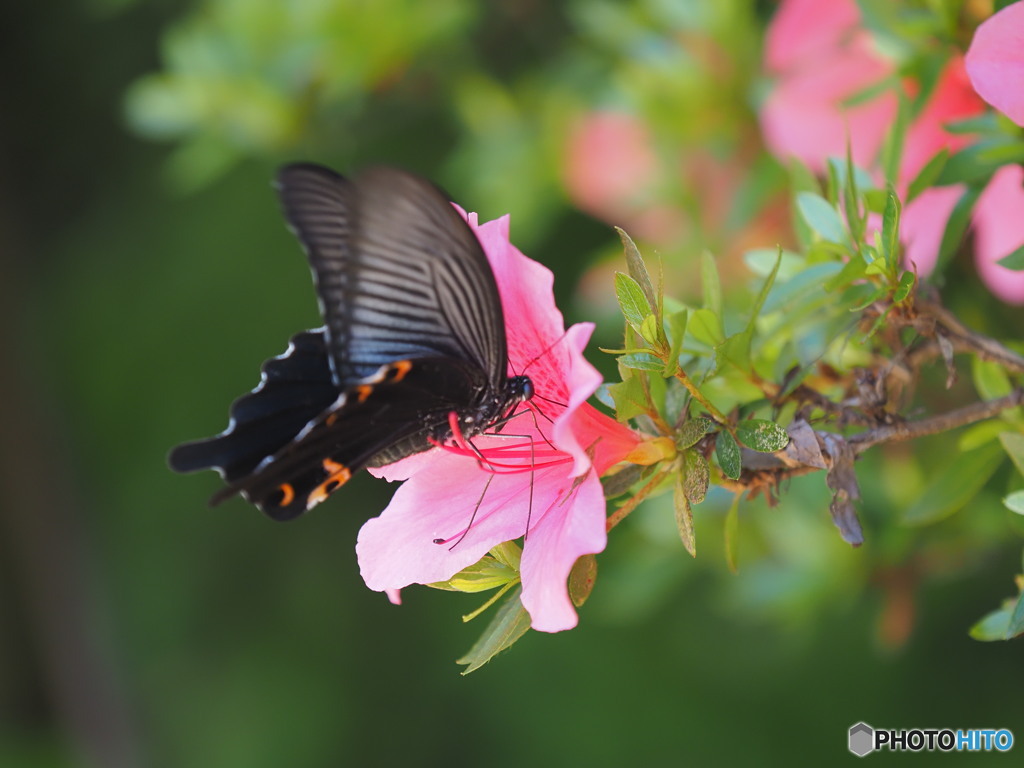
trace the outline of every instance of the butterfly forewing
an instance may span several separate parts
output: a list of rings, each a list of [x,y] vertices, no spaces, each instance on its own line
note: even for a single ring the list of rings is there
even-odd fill
[[[500,301],[489,264],[475,235],[444,195],[430,183],[395,169],[375,168],[350,181],[320,166],[299,164],[283,167],[276,180],[286,218],[304,246],[314,274],[328,334],[328,349],[337,384],[344,385],[366,377],[391,360],[442,356],[469,362],[486,371],[490,386],[497,387],[505,379],[506,347]]]

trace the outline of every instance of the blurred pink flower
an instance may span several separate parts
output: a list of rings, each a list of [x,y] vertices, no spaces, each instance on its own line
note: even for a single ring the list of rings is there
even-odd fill
[[[567,577],[579,556],[602,551],[606,543],[606,506],[599,475],[628,454],[638,443],[636,434],[585,403],[603,380],[581,353],[594,327],[584,322],[565,330],[562,316],[553,302],[553,273],[510,245],[508,216],[479,226],[474,213],[467,217],[488,256],[498,284],[506,320],[510,373],[529,374],[537,393],[529,412],[512,419],[502,435],[474,437],[473,445],[487,457],[492,469],[483,469],[471,452],[457,445],[436,448],[372,472],[389,480],[405,480],[383,513],[362,526],[356,548],[362,574],[367,586],[395,597],[394,591],[414,583],[442,582],[478,560],[497,544],[525,536],[521,565],[522,601],[536,630],[552,632],[573,628],[578,620],[568,594]]]
[[[1020,125],[1024,126],[1024,2],[1017,2],[1004,8],[982,23],[977,29],[966,57],[967,70],[975,90],[987,102]]]
[[[816,172],[824,172],[828,156],[845,157],[848,136],[855,163],[868,168],[874,160],[897,108],[897,99],[891,91],[882,92],[875,98],[850,106],[844,103],[859,92],[876,85],[894,71],[891,62],[875,50],[870,34],[860,27],[860,15],[855,0],[783,0],[768,29],[764,57],[766,70],[776,78],[775,86],[761,107],[760,118],[765,142],[772,153],[781,158],[795,157]]]
[[[860,27],[859,11],[854,0],[783,0],[768,29],[764,60],[767,71],[776,76],[775,86],[762,107],[761,121],[767,147],[779,158],[795,157],[818,173],[825,171],[828,156],[844,157],[849,139],[855,163],[876,171],[879,150],[895,119],[898,105],[891,88],[852,106],[845,103],[896,74],[894,65],[874,50],[868,31]],[[971,143],[972,137],[947,131],[946,124],[984,113],[984,105],[974,90],[962,57],[954,54],[947,63],[925,105],[907,129],[896,188],[900,195],[932,157],[944,148],[953,154]],[[1012,167],[998,172],[977,202],[973,212],[977,264],[981,278],[997,297],[1011,303],[1024,303],[1024,286],[1012,278],[1015,274],[993,263],[1024,243],[1024,216],[999,217],[1000,212],[1009,209],[1023,195]],[[907,263],[926,276],[934,269],[948,216],[966,189],[960,185],[927,189],[904,207],[901,233]],[[967,58],[986,63],[983,77],[1009,108],[1024,98],[1021,78],[1002,80],[1013,67],[1024,67],[1024,1],[1003,10],[1000,16],[1015,8],[1013,30],[1001,30],[997,35],[981,34],[992,20],[982,25]],[[1003,62],[1002,68],[988,66],[994,59]],[[909,92],[915,86],[903,83]]]
[[[678,213],[666,206],[657,204],[652,193],[657,185],[658,162],[647,126],[635,116],[624,112],[596,111],[582,116],[570,130],[564,155],[563,178],[567,193],[575,205],[589,214],[627,229],[635,235],[662,241],[669,239],[678,227]]]

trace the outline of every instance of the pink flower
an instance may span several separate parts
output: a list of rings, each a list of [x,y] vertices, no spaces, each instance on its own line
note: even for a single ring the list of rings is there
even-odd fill
[[[892,126],[898,109],[895,94],[888,90],[850,107],[845,103],[896,73],[893,65],[874,50],[869,33],[860,27],[859,11],[854,0],[783,0],[768,30],[764,67],[777,77],[776,85],[760,110],[766,146],[779,157],[795,157],[817,172],[824,172],[828,156],[844,157],[848,139],[857,165],[877,170],[877,157],[886,133]],[[985,107],[972,86],[993,103],[1001,103],[1016,120],[1024,115],[1024,1],[999,12],[1002,22],[982,24],[968,53],[966,70],[962,56],[951,56],[926,104],[908,128],[896,187],[901,196],[926,163],[943,148],[954,154],[972,142],[971,137],[946,131],[946,124],[981,114]],[[975,205],[973,216],[978,272],[994,295],[1009,303],[1024,303],[1024,286],[1014,273],[993,263],[1024,243],[1024,217],[1003,215],[1024,196],[1012,167],[998,172]],[[927,189],[904,208],[901,231],[907,262],[925,276],[934,269],[947,220],[966,188],[957,185]]]
[[[472,454],[455,446],[431,449],[374,472],[390,480],[405,480],[383,513],[362,526],[356,548],[362,574],[368,588],[389,593],[414,583],[442,582],[478,560],[497,544],[525,536],[521,566],[522,600],[536,630],[555,632],[575,627],[577,616],[568,595],[567,576],[578,557],[604,550],[606,507],[599,475],[623,458],[639,441],[631,431],[585,403],[601,383],[601,376],[581,355],[594,326],[582,322],[567,329],[553,299],[551,272],[518,251],[508,240],[508,216],[479,226],[474,213],[467,216],[489,259],[500,291],[507,327],[510,375],[524,373],[532,379],[537,394],[530,405],[534,413],[524,412],[505,426],[502,436],[479,436],[472,442],[490,461],[490,470],[483,468]]]
[[[981,24],[977,29],[966,57],[967,71],[976,92],[987,102],[1020,125],[1024,125],[1024,2],[1017,2],[1004,8]]]
[[[782,158],[795,157],[816,172],[823,172],[828,156],[844,157],[849,138],[855,163],[867,167],[873,163],[897,108],[896,96],[888,90],[873,99],[850,106],[844,105],[848,99],[876,84],[892,73],[893,64],[875,50],[871,36],[859,26],[860,16],[855,0],[783,0],[768,29],[765,52],[765,67],[778,81],[759,111],[765,142],[772,153]]]

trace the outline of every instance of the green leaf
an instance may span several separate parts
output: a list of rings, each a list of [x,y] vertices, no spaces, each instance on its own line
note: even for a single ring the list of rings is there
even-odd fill
[[[885,210],[883,216],[882,241],[882,249],[888,274],[895,275],[899,258],[899,238],[900,204],[898,198],[891,191],[888,195]]]
[[[688,502],[693,505],[700,504],[706,496],[709,485],[710,476],[708,463],[702,454],[695,450],[689,450],[684,454],[685,470],[684,489]]]
[[[956,456],[942,467],[937,467],[932,470],[931,482],[920,497],[901,516],[902,523],[909,525],[927,525],[943,519],[960,510],[981,490],[998,468],[1004,457],[1002,447],[993,442]]]
[[[710,310],[701,308],[690,313],[687,327],[692,337],[699,342],[711,347],[715,347],[725,339],[720,318]]]
[[[1024,490],[1011,493],[1003,500],[1004,505],[1010,510],[1018,514],[1024,515]]]
[[[916,277],[912,271],[904,271],[900,277],[898,286],[893,295],[893,301],[896,303],[902,303],[908,298],[916,283]]]
[[[1024,475],[1024,435],[1013,432],[1004,432],[999,435],[1000,443],[1013,462],[1020,474]]]
[[[633,329],[639,333],[646,317],[654,311],[653,307],[649,306],[640,285],[630,276],[620,272],[615,272],[615,288],[617,300],[624,317]]]
[[[649,344],[653,346],[658,345],[660,340],[659,337],[661,334],[657,319],[654,314],[649,314],[644,320],[639,331],[641,337]]]
[[[715,257],[705,250],[702,254],[701,271],[703,299],[703,306],[717,316],[721,316],[722,300],[722,290]]]
[[[844,264],[837,261],[829,261],[811,265],[806,268],[786,282],[778,285],[764,303],[763,312],[767,315],[779,310],[790,309],[803,303],[806,296],[822,291],[827,283],[843,271]],[[863,261],[854,256],[850,261]]]
[[[985,400],[990,400],[1006,396],[1013,390],[1013,386],[1004,368],[997,363],[983,360],[973,356],[971,363],[972,380],[977,393]]]
[[[688,501],[682,479],[677,474],[674,495],[675,520],[683,544],[689,554],[694,557],[696,556],[692,511]]]
[[[902,89],[897,89],[898,99],[898,107],[895,121],[884,142],[881,154],[881,164],[888,184],[894,186],[897,182],[909,117],[910,105]]]
[[[846,242],[846,235],[842,220],[837,210],[823,198],[811,192],[799,192],[797,196],[797,208],[801,216],[810,228],[826,241],[842,244]]]
[[[758,452],[770,453],[784,449],[789,441],[789,436],[785,429],[772,421],[760,419],[753,419],[739,422],[736,427],[736,437],[746,446]]]
[[[905,199],[905,205],[909,203],[926,189],[932,186],[943,169],[949,157],[949,148],[944,148],[931,158],[911,182],[908,187]]]
[[[719,465],[726,477],[734,480],[739,478],[741,473],[741,453],[738,445],[733,437],[728,431],[722,430],[716,438],[716,457]]]
[[[1018,599],[1014,607],[1004,636],[1007,641],[1024,633],[1024,592]]]
[[[864,277],[868,265],[860,255],[854,254],[843,264],[842,268],[838,273],[824,282],[822,287],[827,292],[831,292],[844,287]]]
[[[664,362],[654,355],[647,352],[637,352],[620,356],[616,359],[620,364],[628,368],[640,370],[663,371],[665,366]]]
[[[694,445],[713,428],[713,422],[706,418],[702,417],[696,417],[685,422],[681,425],[676,435],[676,443],[680,449],[687,449]]]
[[[776,256],[775,264],[772,270],[766,278],[753,305],[747,325],[747,329],[753,334],[755,327],[756,321],[761,312],[766,300],[774,285],[777,277],[779,268],[782,260],[782,252],[780,247]]]
[[[969,634],[973,639],[985,642],[1006,640],[1013,611],[1013,606],[1007,606],[987,614],[970,628]]]
[[[619,235],[624,247],[624,254],[629,274],[642,290],[651,312],[659,316],[657,296],[653,288],[648,270],[635,244],[628,234],[622,228],[614,227]]]
[[[728,566],[733,573],[738,573],[738,546],[739,524],[738,511],[741,494],[735,494],[731,505],[726,516],[724,527],[724,535],[725,555]]]
[[[980,194],[980,188],[970,188],[957,202],[947,221],[939,250],[939,254],[933,274],[941,274],[958,250],[969,225],[971,214]]]
[[[591,592],[595,583],[597,575],[597,564],[596,557],[592,554],[587,554],[578,558],[570,572],[568,582],[569,595],[574,605],[579,608],[585,603]]]
[[[468,593],[474,593],[497,588],[519,579],[519,570],[510,567],[489,556],[485,556],[478,562],[460,571],[446,581],[428,584],[431,588]]]
[[[743,331],[729,337],[716,348],[719,358],[733,363],[740,370],[746,372],[751,370],[750,351],[752,340],[752,329],[748,328]]]
[[[498,610],[490,623],[481,636],[468,652],[455,662],[468,667],[460,673],[466,675],[480,668],[500,652],[510,647],[530,629],[531,619],[521,602],[521,594],[522,590],[521,585],[512,592],[509,598]]]
[[[520,566],[522,551],[521,547],[513,541],[508,541],[494,547],[490,550],[490,554],[500,563],[517,571],[519,570]]]
[[[685,309],[670,315],[667,320],[668,330],[668,339],[670,346],[670,352],[664,368],[664,376],[669,377],[674,376],[679,367],[679,358],[684,341],[688,317],[688,313]]]
[[[998,260],[996,263],[1005,268],[1016,271],[1024,271],[1024,244],[1006,256]]]
[[[610,385],[608,390],[615,404],[616,416],[619,421],[625,422],[648,411],[647,395],[644,389],[642,380],[638,376],[634,376],[621,382]]]

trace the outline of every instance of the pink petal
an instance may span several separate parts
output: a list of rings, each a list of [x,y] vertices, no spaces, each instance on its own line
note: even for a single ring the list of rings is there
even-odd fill
[[[784,0],[772,18],[766,34],[765,51],[765,61],[768,71],[779,72],[802,63],[814,65],[840,46],[844,36],[859,25],[860,13],[855,0]]]
[[[856,165],[867,166],[873,164],[884,139],[885,132],[896,115],[897,103],[894,93],[887,91],[868,101],[848,107],[842,103],[864,89],[877,83],[892,73],[892,65],[875,53],[864,37],[812,65],[784,75],[762,106],[760,116],[765,142],[772,153],[781,158],[795,157],[816,172],[824,172],[828,156],[844,157],[849,140]]]
[[[966,56],[966,67],[974,88],[983,99],[1020,125],[1024,125],[1024,2],[1018,2],[1004,8],[981,24],[977,29]]]
[[[995,296],[1008,303],[1017,305],[1024,304],[1024,272],[1010,270],[995,263],[1024,244],[1024,188],[1024,169],[1018,165],[1008,165],[997,171],[977,201],[973,216],[975,235],[976,264],[981,278]]]
[[[936,264],[945,228],[952,210],[965,191],[962,185],[927,188],[906,206],[902,213],[900,230],[901,238],[905,246],[904,263],[909,268],[915,268],[922,277],[931,274]]]
[[[522,603],[531,616],[532,627],[538,631],[555,632],[570,629],[577,624],[577,615],[568,594],[567,579],[574,563],[581,555],[601,552],[606,545],[605,516],[606,505],[601,484],[596,475],[592,473],[573,490],[570,499],[557,498],[550,504],[540,520],[531,529],[525,543],[521,564],[523,584]]]
[[[900,173],[902,182],[907,185],[936,153],[946,147],[952,154],[970,144],[973,138],[969,135],[949,133],[945,128],[946,124],[984,113],[984,105],[974,92],[968,79],[963,60],[960,56],[954,56],[947,63],[925,107],[911,125],[906,135]]]
[[[543,472],[508,475],[491,475],[478,467],[475,460],[435,450],[423,455],[431,458],[429,470],[418,472],[399,486],[385,512],[363,524],[357,539],[356,550],[364,582],[373,590],[399,589],[414,583],[427,583],[446,580],[460,570],[476,562],[495,545],[521,537],[526,531],[529,508],[529,484],[534,479],[534,504],[547,501],[539,493]],[[452,546],[468,525],[470,530],[462,540]],[[452,540],[447,544],[434,544],[435,539]],[[486,447],[488,438],[479,438],[479,445]],[[489,477],[491,482],[484,493]]]

